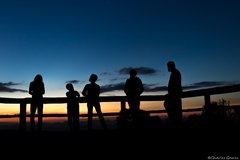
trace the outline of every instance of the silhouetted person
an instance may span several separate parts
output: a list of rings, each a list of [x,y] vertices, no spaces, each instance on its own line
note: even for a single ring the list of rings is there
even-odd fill
[[[176,70],[175,64],[173,61],[169,61],[167,64],[168,71],[171,72],[168,84],[168,93],[166,96],[165,103],[164,101],[164,106],[168,114],[168,117],[171,125],[176,126],[182,123],[182,102],[181,97],[182,91],[181,78],[181,74],[179,70],[177,68]]]
[[[92,123],[93,111],[93,107],[95,107],[95,109],[99,117],[100,122],[103,128],[106,129],[107,129],[107,126],[102,113],[100,103],[99,101],[100,87],[96,82],[98,78],[99,77],[95,74],[92,74],[89,79],[89,80],[91,83],[85,85],[84,90],[83,88],[82,94],[87,98],[88,116],[88,130],[91,130],[92,128]]]
[[[124,86],[124,91],[127,97],[128,102],[129,106],[129,110],[131,115],[133,119],[133,120],[137,120],[140,109],[140,95],[143,93],[144,89],[142,82],[140,78],[135,75],[137,75],[137,71],[135,69],[131,69],[129,72],[130,76],[131,77],[127,79]]]
[[[79,129],[79,101],[80,95],[78,91],[75,91],[73,85],[70,83],[69,82],[66,86],[67,90],[66,95],[68,100],[67,105],[68,122],[71,132],[72,131],[78,131]]]
[[[42,128],[42,124],[43,106],[43,94],[45,94],[45,89],[42,76],[39,74],[37,74],[34,79],[30,84],[29,89],[29,94],[33,95],[32,96],[32,99],[30,107],[30,127],[32,131],[35,130],[35,113],[37,109],[38,117],[38,121],[37,128],[40,132]]]

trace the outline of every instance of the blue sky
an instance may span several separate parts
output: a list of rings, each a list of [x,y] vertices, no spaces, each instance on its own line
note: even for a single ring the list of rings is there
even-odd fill
[[[238,83],[240,79],[239,69],[240,51],[240,1],[234,0],[159,0],[81,0],[1,0],[0,5],[0,53],[1,57],[0,70],[0,97],[28,97],[28,86],[36,74],[42,74],[46,90],[46,97],[65,96],[66,88],[66,82],[74,82],[75,89],[81,92],[89,77],[93,72],[99,76],[98,84],[102,86],[103,95],[123,95],[122,86],[128,76],[127,71],[131,68],[137,69],[146,89],[144,93],[158,94],[165,90],[169,76],[166,65],[167,61],[171,60],[175,61],[177,68],[181,71],[183,86],[196,88]]]

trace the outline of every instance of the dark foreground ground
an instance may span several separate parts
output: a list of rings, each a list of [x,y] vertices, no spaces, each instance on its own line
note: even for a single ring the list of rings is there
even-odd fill
[[[240,134],[239,127],[229,127],[195,128],[187,127],[178,128],[164,127],[159,128],[137,129],[115,129],[104,131],[105,130],[82,131],[76,133],[72,133],[68,131],[60,131],[56,132],[52,131],[34,132],[23,132],[11,130],[4,130],[0,132],[0,144],[1,148],[0,152],[0,156],[5,157],[4,159],[57,159],[64,159],[68,160],[73,159],[99,159],[103,160],[108,159],[125,159],[123,160],[132,159],[145,159],[149,160],[154,159],[158,160],[163,159],[201,159],[205,160],[212,159],[240,159]]]

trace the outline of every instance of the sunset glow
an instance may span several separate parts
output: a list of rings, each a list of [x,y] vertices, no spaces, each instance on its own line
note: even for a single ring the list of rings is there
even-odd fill
[[[180,2],[176,0],[170,1],[90,1],[58,1],[52,0],[35,1],[25,0],[23,1],[0,1],[0,8],[0,22],[0,51],[2,60],[0,64],[0,97],[7,98],[30,98],[31,96],[28,92],[30,84],[36,74],[42,74],[45,87],[44,97],[66,97],[66,83],[72,83],[75,90],[81,94],[83,88],[89,81],[89,76],[93,73],[98,75],[98,83],[101,87],[101,96],[125,96],[123,86],[129,76],[129,70],[135,68],[138,73],[138,77],[142,80],[145,89],[142,95],[166,95],[167,87],[170,74],[166,65],[169,60],[174,61],[182,76],[183,91],[237,84],[240,84],[239,64],[240,56],[240,20],[240,2],[231,0],[209,1],[191,1],[185,0]],[[235,93],[210,96],[212,101],[218,101],[222,99],[229,101],[231,105],[240,105],[239,91]],[[44,104],[44,114],[66,114],[66,104]],[[204,103],[204,97],[183,98],[183,109],[203,107]],[[19,104],[8,104],[0,103],[0,115],[9,115],[19,114]],[[163,102],[141,102],[141,110],[164,110]],[[101,102],[103,113],[120,111],[120,102],[109,103]],[[80,104],[80,113],[86,114],[87,110],[86,104]],[[30,108],[28,103],[27,114]]]

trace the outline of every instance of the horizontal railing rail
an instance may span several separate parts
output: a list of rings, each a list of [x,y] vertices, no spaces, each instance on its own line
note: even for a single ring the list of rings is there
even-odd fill
[[[182,98],[190,98],[195,97],[204,96],[205,106],[209,105],[211,102],[211,95],[222,94],[231,93],[240,91],[240,84],[236,84],[234,85],[224,86],[209,88],[194,90],[184,91],[182,94]],[[20,104],[20,108],[19,115],[0,115],[0,118],[17,117],[19,117],[19,126],[21,130],[25,130],[26,128],[26,117],[30,117],[26,113],[26,105],[31,103],[31,98],[8,98],[0,97],[0,103],[9,104]],[[121,110],[126,108],[127,97],[125,96],[103,96],[99,98],[100,102],[120,102],[120,107]],[[67,98],[65,97],[44,97],[43,99],[43,103],[46,104],[56,104],[67,103]],[[164,101],[165,99],[165,95],[144,95],[140,97],[140,101]],[[44,114],[45,117],[65,117],[68,115],[66,114]],[[186,109],[182,111],[184,112],[188,112],[199,111],[203,109],[204,108],[197,108],[193,109]],[[164,110],[153,110],[149,111],[146,112],[150,113],[163,113],[166,111]],[[80,97],[79,102],[80,103],[85,103],[87,102],[86,97]],[[107,116],[112,116],[117,115],[120,113],[102,113]],[[80,115],[83,116],[87,116],[86,114],[84,115]]]

